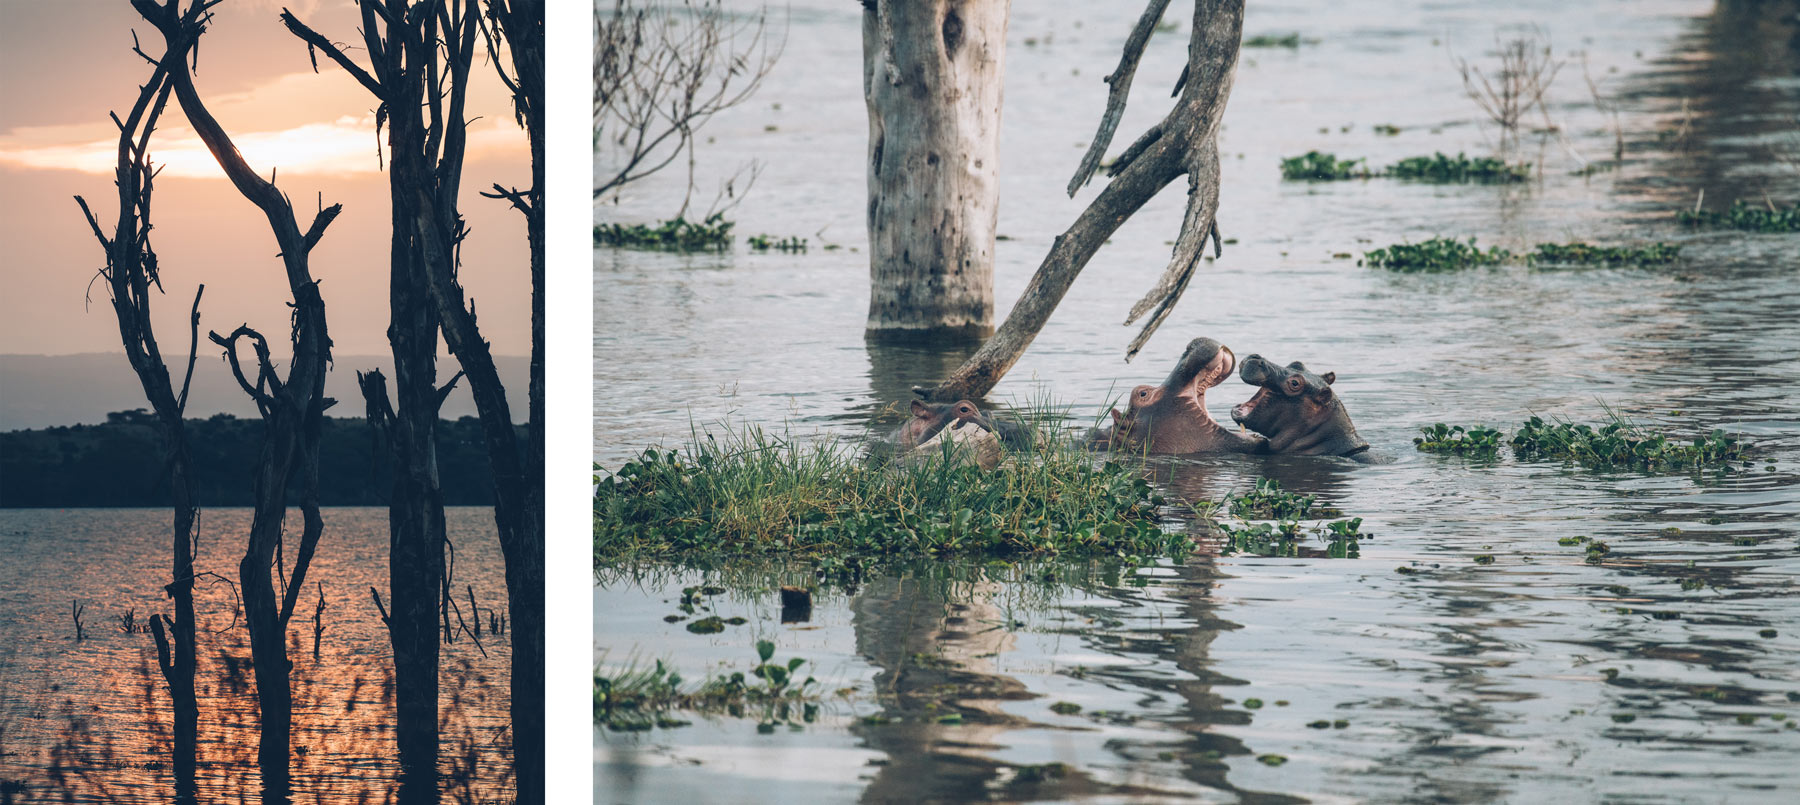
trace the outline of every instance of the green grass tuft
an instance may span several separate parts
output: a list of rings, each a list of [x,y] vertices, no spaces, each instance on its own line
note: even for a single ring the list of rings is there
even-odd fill
[[[1161,529],[1156,510],[1165,503],[1135,466],[1100,459],[1063,439],[1041,438],[1042,449],[990,471],[935,460],[903,468],[865,459],[857,446],[831,441],[800,442],[751,427],[735,433],[696,435],[682,448],[646,450],[611,474],[595,469],[594,527],[595,566],[648,558],[714,558],[778,554],[823,557],[1150,555],[1185,552],[1187,537]]]

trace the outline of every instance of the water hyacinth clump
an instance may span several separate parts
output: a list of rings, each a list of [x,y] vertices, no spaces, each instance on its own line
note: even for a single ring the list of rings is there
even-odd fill
[[[1746,459],[1746,446],[1737,438],[1717,429],[1686,441],[1636,425],[1609,408],[1607,423],[1597,426],[1531,417],[1507,439],[1500,430],[1478,426],[1449,426],[1441,423],[1421,429],[1422,436],[1413,439],[1418,451],[1478,455],[1496,453],[1502,443],[1510,446],[1516,458],[1522,461],[1556,460],[1577,464],[1590,469],[1634,469],[1646,471],[1664,471],[1726,466]]]
[[[1739,199],[1723,212],[1699,209],[1679,211],[1677,218],[1679,222],[1688,225],[1768,233],[1789,232],[1800,232],[1800,201],[1782,209],[1766,199],[1763,205],[1751,204]]]
[[[1434,238],[1415,244],[1398,244],[1366,252],[1360,264],[1404,272],[1441,272],[1486,265],[1495,265],[1512,260],[1514,256],[1510,251],[1496,246],[1484,251],[1476,245],[1476,238],[1471,237],[1464,241],[1448,238]]]
[[[1740,440],[1717,429],[1684,443],[1678,439],[1640,427],[1609,411],[1610,421],[1598,427],[1568,422],[1548,422],[1534,415],[1509,440],[1516,456],[1522,460],[1547,459],[1574,462],[1590,469],[1627,468],[1653,471],[1725,465],[1745,459],[1745,447]]]
[[[1434,426],[1421,428],[1422,436],[1414,439],[1417,450],[1428,452],[1467,454],[1476,455],[1497,453],[1504,434],[1499,430],[1478,425],[1466,427],[1458,425],[1452,426],[1437,422]]]
[[[782,661],[774,660],[775,644],[767,639],[757,642],[758,661],[748,676],[740,671],[712,677],[696,685],[688,685],[680,675],[659,660],[651,668],[627,667],[610,674],[594,673],[593,704],[595,722],[614,732],[636,732],[659,728],[676,728],[691,724],[677,713],[693,713],[757,719],[759,731],[767,732],[781,724],[811,723],[817,719],[822,695],[814,677],[799,678],[798,671],[807,661],[797,657]]]
[[[1276,47],[1297,48],[1301,45],[1301,38],[1298,31],[1283,35],[1276,35],[1266,34],[1249,37],[1243,40],[1242,47],[1249,48],[1272,48]]]
[[[1045,447],[991,470],[952,461],[928,461],[903,467],[865,459],[858,447],[835,441],[802,442],[748,428],[736,433],[696,435],[687,445],[669,450],[648,449],[613,473],[596,474],[593,522],[596,565],[656,557],[680,559],[768,554],[862,556],[1161,555],[1186,551],[1187,537],[1163,531],[1156,510],[1165,503],[1139,471],[1117,461],[1097,462],[1091,453],[1047,437],[1037,441]]]
[[[644,225],[602,224],[594,226],[593,235],[596,244],[611,247],[686,252],[723,251],[731,246],[733,222],[724,220],[722,214],[714,213],[698,224],[680,217],[652,226]]]
[[[1362,165],[1363,159],[1339,160],[1334,155],[1317,151],[1311,151],[1301,156],[1283,159],[1281,163],[1282,177],[1288,180],[1316,180],[1327,181],[1370,177],[1375,175]]]
[[[1662,242],[1658,242],[1639,247],[1611,247],[1590,245],[1579,241],[1566,244],[1541,243],[1536,246],[1534,252],[1527,256],[1528,263],[1540,264],[1635,266],[1667,265],[1678,261],[1681,246]]]
[[[1438,151],[1429,157],[1423,156],[1404,159],[1384,169],[1383,175],[1396,178],[1436,183],[1464,183],[1468,182],[1513,183],[1527,181],[1531,175],[1531,168],[1527,163],[1511,164],[1502,159],[1487,157],[1470,158],[1461,153],[1452,158]]]

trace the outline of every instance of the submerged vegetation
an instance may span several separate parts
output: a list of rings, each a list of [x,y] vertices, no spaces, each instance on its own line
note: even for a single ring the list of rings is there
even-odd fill
[[[1592,245],[1578,241],[1565,244],[1539,243],[1530,253],[1518,254],[1497,246],[1484,250],[1477,246],[1474,236],[1465,241],[1439,237],[1413,244],[1398,244],[1365,252],[1362,264],[1404,272],[1440,272],[1507,263],[1522,262],[1528,265],[1593,265],[1638,267],[1668,265],[1680,259],[1680,245],[1658,242],[1640,246],[1609,247]]]
[[[1486,157],[1471,158],[1461,153],[1453,157],[1437,152],[1430,156],[1409,157],[1377,171],[1367,168],[1364,159],[1339,159],[1333,154],[1311,151],[1301,156],[1283,159],[1281,163],[1283,179],[1326,181],[1383,177],[1444,184],[1476,182],[1497,183],[1512,183],[1527,181],[1531,175],[1530,166],[1522,163],[1512,164],[1498,158]],[[1394,133],[1399,130],[1390,126]]]
[[[595,722],[615,732],[630,732],[686,726],[691,723],[676,716],[678,712],[717,714],[757,719],[759,731],[768,732],[782,724],[811,723],[817,719],[821,697],[815,678],[798,679],[797,674],[806,661],[798,657],[779,662],[774,661],[775,644],[763,639],[757,643],[758,661],[748,675],[741,671],[711,678],[689,687],[681,676],[658,659],[651,668],[626,667],[610,676],[594,673],[593,708]]]
[[[724,251],[732,244],[731,231],[735,223],[724,219],[722,213],[715,213],[700,222],[692,222],[680,217],[652,226],[641,224],[626,225],[617,223],[596,225],[593,230],[594,242],[599,245],[623,248],[685,252]]]
[[[1303,519],[1342,517],[1342,511],[1318,503],[1317,495],[1304,495],[1282,489],[1278,481],[1261,477],[1250,491],[1230,495],[1216,508],[1225,510],[1242,522],[1235,525],[1212,517],[1210,508],[1203,516],[1224,536],[1220,549],[1222,555],[1245,553],[1270,557],[1296,557],[1301,555],[1301,543],[1310,533],[1330,543],[1322,555],[1331,558],[1357,558],[1359,554],[1358,540],[1370,536],[1360,530],[1362,518],[1320,522],[1310,528],[1302,524]]]
[[[1521,461],[1552,460],[1574,463],[1592,469],[1634,469],[1650,471],[1677,470],[1728,465],[1746,459],[1746,448],[1740,440],[1718,429],[1686,441],[1638,425],[1609,409],[1607,422],[1597,427],[1563,421],[1547,421],[1535,415],[1521,425],[1504,444],[1510,445],[1516,457]],[[1421,429],[1423,435],[1413,440],[1419,451],[1473,455],[1494,455],[1499,451],[1504,435],[1501,431],[1480,426],[1452,426],[1441,423]]]
[[[596,469],[593,518],[596,565],[637,558],[758,555],[762,554],[886,556],[1163,554],[1172,550],[1187,537],[1162,531],[1156,509],[1166,503],[1136,469],[1113,460],[1098,464],[1091,453],[1047,437],[1029,460],[1011,460],[990,471],[949,461],[930,461],[914,466],[896,466],[866,459],[858,447],[835,441],[802,442],[751,427],[736,433],[695,435],[688,444],[671,450],[648,449],[610,474]]]
[[[1680,223],[1692,226],[1700,226],[1769,233],[1790,232],[1800,231],[1800,201],[1786,208],[1777,207],[1771,200],[1760,206],[1751,204],[1739,199],[1723,212],[1699,209],[1679,211],[1677,218]]]
[[[1297,31],[1283,35],[1264,34],[1246,38],[1242,41],[1242,47],[1249,48],[1274,48],[1278,47],[1291,48],[1298,48],[1302,43],[1301,36]]]

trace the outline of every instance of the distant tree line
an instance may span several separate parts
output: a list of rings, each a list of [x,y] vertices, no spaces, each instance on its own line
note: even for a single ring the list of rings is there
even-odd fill
[[[0,507],[169,507],[170,493],[162,466],[166,458],[155,416],[142,409],[110,413],[105,424],[68,426],[0,433]],[[194,497],[201,508],[253,506],[252,476],[244,471],[256,461],[265,426],[261,420],[218,414],[206,419],[187,419],[188,437],[192,444]],[[324,418],[321,428],[319,491],[321,505],[386,505],[392,482],[392,467],[363,418]],[[482,428],[476,417],[440,421],[436,433],[438,469],[445,505],[493,506],[494,494]],[[299,479],[291,481],[297,495]]]

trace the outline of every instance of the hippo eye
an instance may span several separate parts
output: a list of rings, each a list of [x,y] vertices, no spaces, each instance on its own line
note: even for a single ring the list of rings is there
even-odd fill
[[[1285,387],[1288,393],[1293,394],[1298,394],[1304,389],[1304,382],[1299,376],[1290,376],[1285,383]]]
[[[963,414],[968,414],[972,412],[970,406],[964,405],[958,407],[958,413]]]

